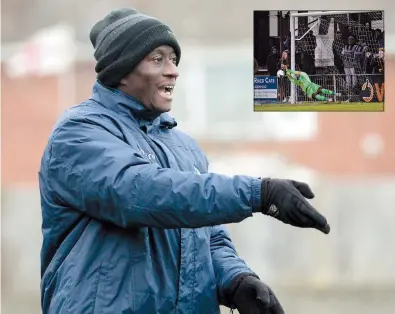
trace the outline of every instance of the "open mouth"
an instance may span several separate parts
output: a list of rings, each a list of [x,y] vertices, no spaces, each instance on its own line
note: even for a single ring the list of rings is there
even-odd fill
[[[167,98],[172,98],[174,87],[174,85],[164,85],[159,88],[159,94],[164,97]]]

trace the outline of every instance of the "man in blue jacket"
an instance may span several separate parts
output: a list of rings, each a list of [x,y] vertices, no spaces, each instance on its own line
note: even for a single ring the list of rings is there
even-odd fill
[[[308,185],[296,181],[242,176],[231,177],[208,172],[208,163],[205,155],[191,138],[177,129],[175,120],[168,115],[178,74],[177,69],[180,59],[180,47],[170,28],[160,21],[131,9],[114,10],[92,28],[90,38],[95,49],[97,79],[90,99],[66,111],[56,123],[43,155],[39,176],[43,221],[42,269],[41,292],[43,313],[189,313],[219,313],[219,304],[238,309],[240,313],[284,313],[282,307],[270,288],[262,282],[238,255],[223,224],[240,222],[254,213],[262,213],[276,218],[285,223],[304,228],[315,228],[327,234],[330,230],[327,221],[305,200],[314,196]]]

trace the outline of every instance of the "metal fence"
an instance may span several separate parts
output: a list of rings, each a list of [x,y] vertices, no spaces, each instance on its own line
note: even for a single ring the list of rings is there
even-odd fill
[[[349,74],[323,74],[309,75],[312,82],[317,84],[324,88],[335,92],[339,94],[329,98],[334,101],[339,102],[354,102],[361,101],[361,92],[365,93],[367,98],[373,97],[376,101],[384,101],[384,74],[361,74],[351,73]],[[290,102],[291,98],[291,82],[285,77],[278,79],[278,98],[280,102]],[[299,86],[295,86],[296,90],[296,102],[313,102],[317,100],[309,99]]]

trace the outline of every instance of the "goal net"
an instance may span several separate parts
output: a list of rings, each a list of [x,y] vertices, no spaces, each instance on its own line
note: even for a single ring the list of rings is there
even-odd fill
[[[377,80],[377,76],[384,76],[384,11],[359,12],[351,11],[322,11],[318,12],[295,13],[291,15],[291,68],[305,72],[309,75],[312,81],[327,89],[335,91],[340,96],[335,96],[334,101],[359,101],[361,90],[367,82],[373,84],[373,80]],[[317,101],[308,98],[298,87],[291,86],[291,103]]]

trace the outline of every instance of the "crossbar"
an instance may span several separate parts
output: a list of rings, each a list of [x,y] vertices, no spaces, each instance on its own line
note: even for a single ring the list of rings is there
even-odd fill
[[[383,11],[381,10],[365,10],[361,11],[321,11],[311,12],[297,13],[293,13],[292,12],[291,17],[300,17],[313,16],[332,15],[346,14],[363,13],[374,12],[379,11]]]

